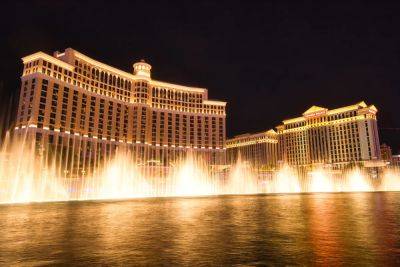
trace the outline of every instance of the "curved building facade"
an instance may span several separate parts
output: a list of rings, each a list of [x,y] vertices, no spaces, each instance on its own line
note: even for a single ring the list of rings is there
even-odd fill
[[[210,164],[225,164],[225,110],[226,102],[209,100],[207,89],[180,85],[158,81],[151,78],[151,66],[143,60],[134,64],[132,73],[125,72],[95,60],[69,47],[63,53],[55,52],[53,56],[40,52],[22,58],[24,65],[17,120],[15,129],[17,133],[28,132],[35,135],[43,149],[55,147],[74,152],[69,156],[87,160],[90,164],[121,147],[129,148],[140,165],[150,162],[164,166],[185,155],[190,151],[202,156]]]

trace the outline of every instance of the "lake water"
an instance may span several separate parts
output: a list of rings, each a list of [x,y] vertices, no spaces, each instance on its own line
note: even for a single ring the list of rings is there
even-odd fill
[[[0,205],[0,265],[20,264],[25,265],[119,265],[210,266],[299,265],[400,265],[400,193],[355,193],[231,196],[195,198],[172,198],[140,199],[121,201],[98,201]]]

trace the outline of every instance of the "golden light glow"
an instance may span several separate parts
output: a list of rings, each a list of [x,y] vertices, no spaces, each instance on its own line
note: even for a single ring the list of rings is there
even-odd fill
[[[43,59],[61,67],[62,67],[70,71],[73,71],[75,67],[63,61],[53,57],[47,54],[40,51],[33,54],[22,58],[22,60],[24,64],[34,61],[38,59]]]
[[[365,102],[363,101],[362,101],[358,103],[357,104],[329,110],[325,108],[317,106],[313,106],[303,113],[303,117],[299,117],[290,119],[283,120],[283,124],[290,124],[294,123],[303,122],[309,117],[317,117],[323,115],[327,115],[325,116],[332,115],[347,112],[349,111],[360,110],[360,113],[370,112],[374,114],[378,111],[376,107],[373,105],[367,106]],[[338,120],[340,121],[336,123],[340,123],[342,121]],[[363,119],[363,116],[359,116],[362,117]],[[359,109],[362,108],[361,110]]]
[[[118,69],[98,61],[91,58],[71,48],[67,48],[65,53],[73,53],[73,55],[91,64],[103,69],[108,72],[111,73],[119,75],[127,79],[132,80],[140,79],[141,78],[134,75],[124,71]]]
[[[152,80],[151,83],[153,86],[158,87],[164,87],[171,90],[179,90],[193,92],[203,93],[207,93],[207,89],[203,88],[196,87],[192,87],[180,85],[154,80]]]
[[[247,162],[239,159],[225,174],[211,170],[203,158],[191,155],[179,161],[172,163],[169,167],[161,166],[159,161],[138,162],[130,151],[121,150],[111,157],[105,159],[99,167],[94,169],[80,169],[79,173],[71,166],[66,166],[64,162],[56,162],[57,158],[50,160],[47,154],[37,153],[34,144],[25,140],[11,142],[8,137],[0,153],[0,203],[56,201],[96,199],[113,199],[147,197],[184,196],[199,196],[229,194],[288,193],[313,192],[340,192],[392,190],[400,190],[400,175],[399,171],[387,169],[379,179],[369,177],[360,168],[340,173],[322,169],[311,170],[306,177],[301,177],[297,174],[295,169],[286,165],[281,167],[268,178],[262,175]],[[378,182],[375,186],[374,179]]]
[[[272,181],[271,186],[268,191],[268,193],[300,193],[301,189],[299,179],[295,173],[294,170],[289,167],[290,166],[284,165],[277,173],[276,177],[277,178]]]
[[[311,172],[311,178],[310,191],[313,192],[334,192],[335,190],[334,184],[332,179],[333,178],[328,175],[330,174],[321,170],[318,169]]]
[[[348,181],[348,186],[343,190],[346,191],[369,191],[373,191],[373,189],[370,183],[365,177],[360,170],[356,168],[357,169],[352,170],[347,177]]]

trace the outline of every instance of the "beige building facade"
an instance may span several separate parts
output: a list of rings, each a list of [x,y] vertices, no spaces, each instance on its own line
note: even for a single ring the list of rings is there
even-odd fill
[[[92,155],[100,158],[120,147],[129,148],[141,164],[151,161],[162,165],[166,165],[184,155],[189,151],[201,155],[211,164],[223,164],[225,160],[225,110],[226,102],[208,100],[208,89],[180,85],[154,80],[151,76],[151,66],[143,61],[133,64],[133,73],[128,73],[95,60],[69,47],[63,53],[55,52],[53,56],[40,52],[27,56],[22,59],[24,65],[15,133],[27,132],[34,134],[45,150],[50,145],[74,150],[73,157],[88,158]]]
[[[271,154],[266,156],[266,158],[271,158],[279,157],[276,162],[288,164],[292,166],[303,166],[322,165],[341,166],[375,160],[379,160],[381,156],[376,116],[377,110],[374,105],[368,105],[364,102],[360,102],[353,105],[330,110],[322,107],[314,106],[305,111],[300,117],[284,120],[282,124],[276,127],[277,151],[271,152],[267,150]],[[232,148],[238,146],[240,142],[237,138],[227,140],[228,158],[235,157],[235,152]]]
[[[380,147],[381,153],[381,159],[385,161],[386,162],[391,163],[393,160],[392,150],[391,147],[386,144],[382,144]]]
[[[240,157],[240,160],[250,163],[253,167],[267,170],[275,168],[277,164],[278,158],[278,134],[273,130],[269,130],[269,131],[252,134],[246,134],[235,136],[234,138],[227,140],[226,145],[228,153],[227,154],[227,162],[231,164],[235,163]]]

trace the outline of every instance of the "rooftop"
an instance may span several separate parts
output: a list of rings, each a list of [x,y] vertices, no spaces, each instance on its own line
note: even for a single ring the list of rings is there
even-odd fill
[[[131,80],[143,79],[147,79],[154,86],[161,86],[166,87],[172,89],[202,93],[207,93],[207,89],[199,87],[188,86],[154,80],[149,77],[138,75],[124,71],[101,62],[91,58],[78,51],[71,48],[67,48],[63,53],[56,51],[53,56],[52,56],[41,51],[29,55],[22,58],[23,64],[39,59],[43,59],[54,64],[64,68],[70,71],[74,71],[75,68],[71,60],[70,56],[76,57],[89,63],[101,69],[110,73],[121,76],[123,78]],[[147,64],[143,59],[139,62],[134,64]],[[215,101],[213,102],[220,102],[221,105],[226,102]]]

